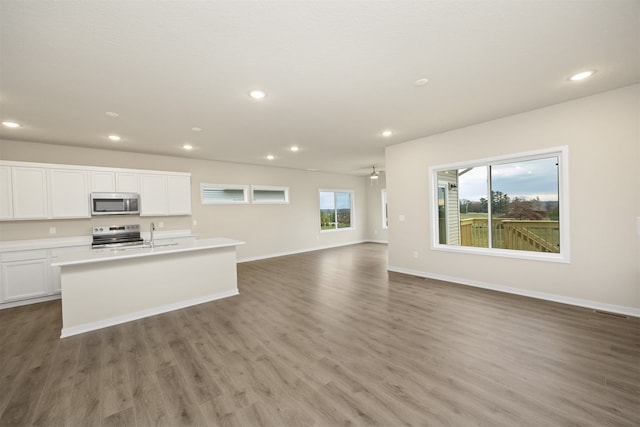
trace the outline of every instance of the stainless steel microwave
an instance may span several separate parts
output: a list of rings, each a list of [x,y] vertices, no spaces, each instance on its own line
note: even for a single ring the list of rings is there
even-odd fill
[[[136,193],[123,193],[95,192],[90,195],[91,211],[93,216],[100,215],[135,215],[140,213],[140,196]]]

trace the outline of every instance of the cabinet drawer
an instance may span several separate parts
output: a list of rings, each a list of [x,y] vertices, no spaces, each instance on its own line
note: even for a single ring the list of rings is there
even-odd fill
[[[45,259],[48,257],[47,250],[33,250],[29,251],[23,251],[9,252],[2,254],[1,258],[3,263],[5,262],[24,261],[28,260]]]

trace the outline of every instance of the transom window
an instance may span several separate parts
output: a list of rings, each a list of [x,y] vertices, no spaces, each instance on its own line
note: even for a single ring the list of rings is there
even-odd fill
[[[567,180],[565,174],[566,148],[431,168],[433,211],[432,232],[432,244],[435,249],[449,250],[526,258],[534,258],[568,262]]]
[[[289,203],[289,187],[259,186],[252,186],[252,202],[258,204],[285,204]]]
[[[329,231],[343,229],[349,229],[354,228],[353,219],[353,191],[343,190],[320,190],[319,195],[320,217],[320,227],[321,231]]]
[[[212,184],[211,184],[201,183],[201,204],[205,205],[212,204],[244,204],[248,203],[248,190],[249,186],[245,185]]]

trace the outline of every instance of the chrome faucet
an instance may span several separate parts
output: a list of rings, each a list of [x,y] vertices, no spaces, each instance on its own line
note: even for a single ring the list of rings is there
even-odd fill
[[[154,222],[151,222],[150,225],[150,237],[149,244],[152,249],[154,246],[154,236],[155,226]]]

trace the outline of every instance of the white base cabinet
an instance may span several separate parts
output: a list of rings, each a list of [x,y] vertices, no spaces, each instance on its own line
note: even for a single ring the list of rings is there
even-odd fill
[[[50,294],[50,262],[47,250],[39,250],[35,251],[23,251],[3,254],[1,266],[2,282],[2,302],[8,302],[25,299],[45,296]]]

